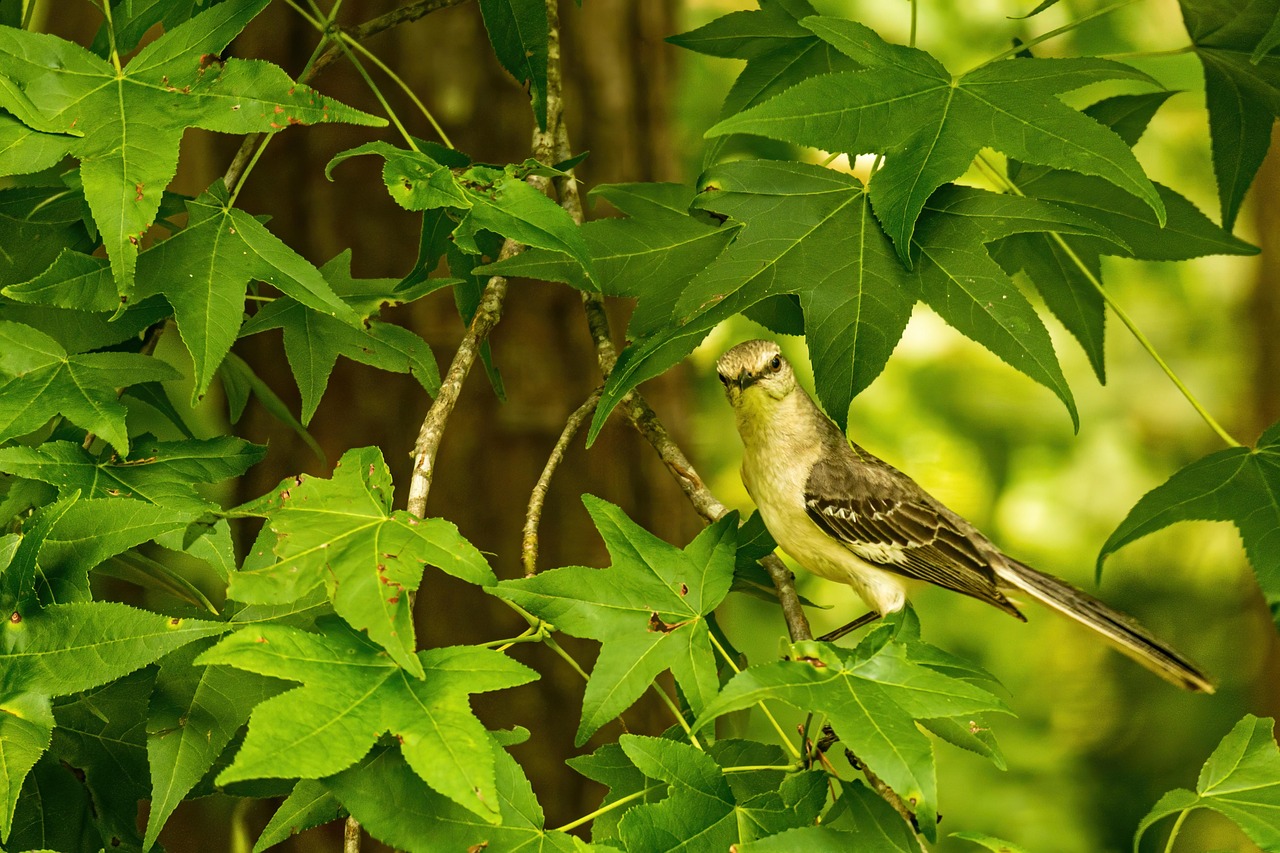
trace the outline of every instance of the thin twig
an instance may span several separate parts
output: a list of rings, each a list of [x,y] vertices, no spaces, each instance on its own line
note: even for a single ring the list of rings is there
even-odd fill
[[[372,36],[405,23],[416,21],[432,12],[462,4],[465,0],[418,0],[420,1],[394,10],[353,27],[340,29],[340,33],[346,36],[348,43],[362,41]],[[257,144],[264,134],[258,133],[246,136],[224,175],[224,182],[228,189],[234,189],[253,154]],[[327,36],[328,44],[298,79],[299,84],[308,85],[329,65],[343,54],[343,47],[336,33]]]
[[[482,345],[501,318],[507,287],[507,278],[493,275],[485,286],[480,302],[469,326],[461,341],[437,394],[421,426],[414,453],[414,466],[406,509],[419,518],[425,517],[427,499],[434,475],[436,458],[447,421],[456,404],[464,382],[481,350]],[[517,255],[525,247],[509,238],[504,241],[498,261]]]
[[[536,484],[531,492],[523,531],[522,546],[522,559],[526,578],[535,575],[539,545],[538,528],[552,475],[563,459],[570,443],[583,424],[593,413],[603,390],[602,386],[595,390],[577,410],[570,415],[561,434],[552,451]]]

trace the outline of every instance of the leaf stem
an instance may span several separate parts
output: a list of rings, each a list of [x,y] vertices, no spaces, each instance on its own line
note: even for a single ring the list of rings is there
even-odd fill
[[[1188,44],[1181,47],[1163,50],[1149,51],[1135,51],[1100,55],[1099,58],[1118,60],[1170,57],[1194,52],[1197,47],[1193,44]]]
[[[742,766],[722,767],[721,771],[726,774],[733,773],[760,771],[778,771],[793,772],[802,768],[797,764],[788,764],[786,765],[748,765]]]
[[[777,732],[781,740],[793,757],[798,760],[802,757],[801,754],[791,742],[785,731],[770,711],[762,699],[756,703]],[[712,643],[731,669],[737,674],[741,671],[716,636],[714,632],[709,630],[708,634]]]
[[[530,642],[540,642],[543,638],[538,636],[539,630],[536,626],[531,626],[520,634],[513,638],[498,640],[477,644],[481,648],[495,648],[500,652],[511,646],[511,645]]]
[[[382,107],[389,119],[399,132],[411,150],[418,152],[419,148],[415,139],[409,132],[363,65],[352,52],[348,45],[347,39],[339,35],[338,40],[339,46],[365,82],[367,86]],[[356,43],[361,50],[368,54],[364,48]],[[394,79],[404,85],[396,76],[392,75]]]
[[[1101,296],[1106,304],[1120,320],[1205,422],[1229,447],[1243,446],[1226,431],[1199,401],[1168,364],[1133,320],[1122,308],[1059,232],[1049,231],[1049,235],[1068,257]],[[1025,196],[1021,189],[993,164],[985,153],[980,153],[976,161],[981,169],[999,185],[1018,196]]]
[[[1166,843],[1164,853],[1172,853],[1176,839],[1184,823],[1191,812],[1191,809],[1183,809],[1176,819]]]
[[[231,189],[226,208],[229,209],[234,206],[239,193],[245,184],[245,180],[254,168],[268,145],[275,136],[274,132],[263,135],[251,158],[241,171],[235,184]]]
[[[913,48],[916,46],[917,36],[918,0],[910,0],[910,21],[909,46]]]
[[[1053,30],[1047,32],[1012,47],[968,70],[962,76],[966,76],[982,68],[1026,50],[1034,46],[1078,27],[1091,20],[1104,16],[1136,2],[1138,0],[1118,0],[1120,1],[1090,13]]]
[[[575,820],[550,830],[554,832],[567,832],[585,824],[623,805],[634,801],[650,793],[666,786],[662,784],[649,786],[642,790],[632,793]]]
[[[101,6],[105,19],[110,51],[110,58],[118,76],[123,75],[123,70],[117,47],[116,37],[111,9],[110,0],[101,0]]]
[[[410,99],[428,121],[439,136],[442,142],[450,149],[455,149],[454,145],[444,129],[410,86],[375,54],[366,48],[363,44],[344,33],[339,36],[344,43],[353,47],[365,56],[390,78]]]

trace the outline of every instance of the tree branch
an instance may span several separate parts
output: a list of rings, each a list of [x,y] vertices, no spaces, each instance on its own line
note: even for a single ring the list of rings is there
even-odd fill
[[[571,414],[545,465],[543,470],[531,493],[522,537],[522,560],[526,578],[535,575],[538,551],[538,527],[552,475],[561,462],[570,442],[595,409],[603,389],[602,385],[594,391],[580,407]]]

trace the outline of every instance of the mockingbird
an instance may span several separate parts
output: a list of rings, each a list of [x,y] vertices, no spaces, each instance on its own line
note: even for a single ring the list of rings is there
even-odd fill
[[[793,371],[775,343],[757,340],[734,346],[718,360],[717,371],[733,409],[744,446],[742,479],[774,540],[811,573],[852,586],[872,610],[870,620],[904,607],[907,579],[926,581],[986,602],[1025,622],[1025,618],[1005,593],[1023,592],[1090,628],[1161,677],[1187,690],[1213,692],[1215,686],[1203,672],[1132,619],[1063,581],[1006,556],[974,526],[932,497],[910,478],[849,440],[798,384]]]

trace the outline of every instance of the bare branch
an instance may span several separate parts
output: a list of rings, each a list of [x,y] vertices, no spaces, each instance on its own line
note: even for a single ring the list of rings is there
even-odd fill
[[[522,537],[522,560],[526,577],[535,575],[538,551],[538,527],[552,475],[561,462],[570,443],[583,424],[593,414],[603,389],[602,385],[594,391],[580,407],[571,414],[543,469],[541,474],[531,493]]]

